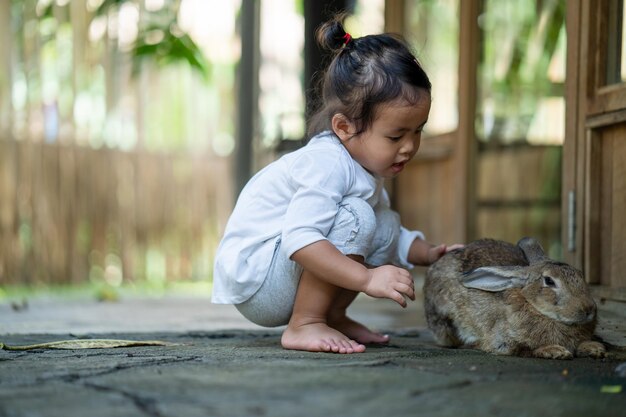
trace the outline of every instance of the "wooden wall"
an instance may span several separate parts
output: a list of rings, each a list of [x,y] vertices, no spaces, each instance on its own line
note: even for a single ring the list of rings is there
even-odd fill
[[[475,236],[474,223],[475,152],[476,144],[474,129],[478,48],[464,46],[478,44],[479,32],[476,23],[480,14],[480,3],[476,0],[460,1],[459,26],[459,33],[463,34],[459,52],[458,93],[458,125],[456,130],[448,133],[423,139],[417,156],[394,181],[394,205],[400,215],[405,226],[423,231],[431,243],[461,243],[466,242]],[[386,0],[385,5],[386,30],[404,34],[405,0]]]
[[[476,237],[489,237],[514,242],[525,236],[532,236],[539,240],[547,252],[558,259],[562,256],[561,233],[561,198],[562,146],[541,146],[520,145],[480,151],[477,156],[476,197]]]
[[[0,140],[0,270],[0,284],[78,283],[88,280],[129,280],[145,278],[148,270],[165,279],[203,279],[211,277],[214,247],[231,205],[231,187],[227,161],[223,159],[210,159],[183,154],[152,154],[145,152],[128,153],[115,150],[9,140]]]
[[[395,180],[394,189],[394,205],[401,217],[404,226],[413,229],[422,231],[430,243],[452,243],[465,241],[465,216],[460,205],[463,196],[457,185],[462,178],[455,161],[460,157],[458,151],[449,148],[449,144],[435,143],[439,138],[432,141],[425,140],[416,157]]]
[[[476,156],[476,187],[473,197],[475,204],[475,216],[472,220],[474,233],[469,239],[486,237],[505,240],[513,243],[525,236],[532,236],[538,239],[549,253],[558,258],[561,254],[561,160],[562,148],[557,146],[519,146],[510,148],[505,147],[479,152]],[[432,243],[451,243],[463,241],[463,213],[459,213],[459,203],[460,199],[458,181],[464,181],[459,176],[454,151],[437,155],[432,150],[424,149],[424,154],[410,164],[395,182],[395,204],[401,215],[405,226],[423,231]]]

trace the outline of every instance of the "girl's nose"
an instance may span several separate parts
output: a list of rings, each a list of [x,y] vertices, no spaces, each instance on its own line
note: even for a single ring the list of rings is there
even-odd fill
[[[403,142],[401,147],[400,148],[400,153],[402,154],[411,155],[414,151],[416,147],[416,145],[412,139],[408,139]]]

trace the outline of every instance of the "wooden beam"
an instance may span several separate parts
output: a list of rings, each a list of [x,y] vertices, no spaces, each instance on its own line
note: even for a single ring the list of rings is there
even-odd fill
[[[465,0],[460,2],[459,59],[459,119],[457,143],[455,149],[455,155],[458,177],[455,182],[460,205],[458,213],[465,217],[460,224],[459,236],[464,236],[466,241],[476,238],[476,189],[477,143],[474,129],[476,110],[477,84],[477,70],[481,45],[480,32],[478,21],[482,2],[478,0]]]
[[[242,0],[240,16],[241,46],[241,57],[238,69],[238,94],[235,161],[235,199],[252,175],[253,147],[254,139],[257,135],[258,121],[258,97],[259,93],[258,78],[259,58],[260,2],[255,0]]]
[[[319,80],[319,76],[324,69],[326,62],[326,57],[318,47],[316,37],[316,30],[322,24],[333,17],[336,13],[344,11],[351,12],[346,8],[348,7],[347,0],[304,0],[304,83],[306,102],[306,114],[307,118],[314,110],[318,101],[318,94],[316,82]]]
[[[582,108],[580,106],[581,97],[580,93],[582,84],[580,80],[581,65],[580,61],[581,29],[581,6],[579,2],[569,2],[566,7],[567,61],[566,65],[567,71],[565,85],[566,112],[565,117],[565,136],[563,146],[562,186],[562,229],[563,260],[579,268],[582,266],[582,219],[584,198],[581,187],[577,183],[577,178],[582,174],[578,172],[579,132],[579,122]]]
[[[404,20],[405,12],[405,0],[385,0],[385,23],[384,21],[385,32],[402,34],[404,32],[405,24]]]

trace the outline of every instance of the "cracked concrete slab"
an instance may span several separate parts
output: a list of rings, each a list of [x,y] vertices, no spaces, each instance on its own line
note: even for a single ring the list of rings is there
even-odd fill
[[[626,379],[616,372],[616,367],[626,359],[626,352],[617,348],[604,360],[580,359],[561,361],[495,356],[474,350],[442,348],[435,346],[428,331],[397,331],[388,346],[371,347],[361,355],[337,355],[282,350],[279,345],[280,331],[233,330],[208,332],[92,335],[98,337],[143,340],[164,340],[172,345],[88,350],[37,350],[24,352],[0,351],[0,416],[186,416],[326,416],[331,415],[354,416],[378,415],[479,416],[623,416],[626,412],[626,392],[607,393],[605,387],[626,386]],[[2,337],[7,344],[22,344],[58,340],[60,335],[7,335]]]
[[[359,297],[349,312],[354,318],[374,328],[391,334],[392,340],[388,346],[369,347],[364,354],[346,355],[286,351],[279,346],[281,329],[264,329],[247,322],[230,306],[212,306],[206,298],[168,298],[157,300],[124,299],[114,304],[60,300],[29,300],[29,310],[13,312],[8,305],[0,305],[0,341],[10,345],[22,345],[78,338],[101,338],[166,341],[169,345],[80,350],[0,351],[0,417],[149,416],[163,417],[228,416],[368,416],[372,415],[415,416],[579,416],[626,417],[626,374],[623,370],[626,354],[626,339],[624,304],[601,304],[598,334],[615,345],[608,358],[601,360],[579,358],[563,361],[495,356],[469,349],[446,349],[436,346],[425,326],[420,303],[411,303],[408,309],[401,309],[390,302]]]

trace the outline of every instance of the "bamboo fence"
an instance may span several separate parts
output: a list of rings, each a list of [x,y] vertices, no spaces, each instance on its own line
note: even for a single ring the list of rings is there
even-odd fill
[[[143,151],[131,152],[28,141],[0,140],[0,284],[28,284],[77,283],[102,280],[116,282],[150,278],[150,273],[166,280],[183,279],[209,279],[219,233],[231,207],[231,187],[227,159],[179,154],[156,154]]]

